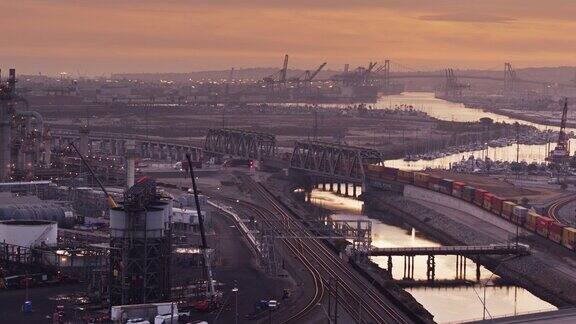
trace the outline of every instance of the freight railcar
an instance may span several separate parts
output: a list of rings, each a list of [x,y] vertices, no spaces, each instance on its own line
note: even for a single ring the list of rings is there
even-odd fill
[[[491,211],[495,214],[499,216],[501,216],[504,199],[495,195],[493,195],[491,201]]]
[[[410,171],[398,170],[397,180],[400,182],[410,184],[414,183],[414,172]]]
[[[452,196],[474,204],[498,216],[506,219],[513,223],[523,227],[567,248],[573,251],[576,250],[576,228],[570,227],[546,217],[506,199],[495,195],[486,190],[467,185],[465,183],[448,179],[444,179],[421,172],[406,171],[377,165],[368,165],[366,172],[368,176],[415,185],[424,188]]]
[[[465,185],[463,182],[454,181],[452,185],[452,196],[459,198],[462,198],[463,196],[463,189]]]
[[[485,192],[484,195],[482,206],[485,209],[489,211],[491,211],[492,204],[493,194],[489,192]]]
[[[464,186],[463,189],[462,197],[465,201],[472,202],[474,201],[475,194],[476,190],[474,187],[470,186]]]
[[[453,184],[454,181],[450,179],[441,179],[439,183],[439,192],[449,195],[451,195],[452,194]]]
[[[527,222],[528,209],[522,206],[516,205],[515,205],[513,209],[512,217],[511,219],[513,223],[520,225],[525,226],[526,220]]]
[[[475,204],[482,207],[484,203],[484,196],[487,192],[486,190],[482,189],[476,188],[474,192],[474,196],[473,201]]]
[[[502,204],[502,214],[501,212],[502,217],[508,220],[511,220],[513,217],[514,209],[517,205],[514,203],[510,201],[504,201]]]
[[[562,245],[567,248],[573,251],[576,247],[576,229],[572,227],[564,227],[563,231],[562,240]]]
[[[440,190],[440,185],[442,178],[430,175],[429,174],[428,181],[428,189],[439,192]]]
[[[429,175],[425,173],[418,172],[414,172],[414,184],[417,186],[425,188],[428,188],[428,183]]]

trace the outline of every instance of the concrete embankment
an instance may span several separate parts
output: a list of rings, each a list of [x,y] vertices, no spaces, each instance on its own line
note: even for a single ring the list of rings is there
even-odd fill
[[[410,198],[397,194],[380,192],[364,193],[365,209],[377,212],[372,215],[378,218],[379,212],[390,213],[399,217],[422,232],[437,239],[447,245],[485,245],[497,242],[494,238],[482,232],[481,228],[470,227],[447,216]],[[503,278],[510,280],[525,288],[537,296],[559,307],[571,306],[576,304],[576,280],[558,269],[539,254],[515,258],[500,262],[503,257],[480,257],[480,263]],[[432,201],[438,204],[445,203],[454,208],[461,208],[466,212],[486,220],[493,225],[498,226],[496,216],[486,214],[477,207],[467,203],[454,200],[447,196],[441,197],[439,193],[408,189],[408,195],[419,195],[419,199]],[[540,244],[539,240],[528,235],[523,237],[521,241]]]

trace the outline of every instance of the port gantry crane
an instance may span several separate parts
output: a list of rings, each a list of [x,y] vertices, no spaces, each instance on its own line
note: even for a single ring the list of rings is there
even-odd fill
[[[570,154],[569,149],[569,143],[568,138],[565,131],[567,122],[568,102],[567,98],[564,98],[564,104],[563,108],[560,128],[557,143],[555,148],[549,153],[548,160],[553,163],[560,164],[564,163],[568,159]]]

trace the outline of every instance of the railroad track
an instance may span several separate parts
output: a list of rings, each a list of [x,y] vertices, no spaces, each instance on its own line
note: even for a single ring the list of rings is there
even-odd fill
[[[576,201],[576,195],[570,195],[572,196],[565,197],[558,200],[552,204],[550,206],[547,213],[549,218],[551,218],[559,222],[561,222],[559,218],[558,219],[558,214],[559,210],[568,204],[574,201]]]
[[[400,312],[377,289],[337,256],[320,239],[315,239],[311,233],[301,222],[297,220],[279,203],[275,197],[259,184],[254,182],[251,178],[246,177],[242,179],[245,184],[249,185],[254,192],[270,206],[272,210],[258,206],[255,212],[273,228],[279,228],[279,235],[289,236],[294,238],[285,239],[284,242],[295,241],[298,245],[295,254],[305,258],[309,264],[313,264],[325,283],[332,279],[336,279],[339,285],[338,296],[341,306],[359,323],[413,323],[412,319]],[[311,307],[315,307],[316,301]]]
[[[312,297],[304,307],[297,312],[286,319],[281,323],[296,323],[315,308],[324,296],[324,283],[319,272],[304,254],[300,247],[303,243],[292,239],[280,239],[282,242],[295,257],[302,263],[313,279],[314,288],[314,292]],[[270,218],[271,212],[253,204],[245,201],[221,197],[221,199],[227,200],[235,204],[240,205],[249,210],[267,224],[270,228],[274,228],[273,222]],[[281,234],[279,230],[276,234]]]

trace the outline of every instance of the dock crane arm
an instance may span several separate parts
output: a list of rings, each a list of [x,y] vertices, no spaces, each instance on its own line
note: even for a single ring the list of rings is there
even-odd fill
[[[326,66],[327,62],[323,62],[313,73],[308,76],[307,81],[312,81],[322,69]]]
[[[107,197],[108,204],[110,208],[117,208],[118,206],[117,204],[112,197],[105,188],[102,183],[88,164],[84,157],[80,152],[73,142],[70,142],[69,145],[73,147],[73,148],[77,154],[81,159],[83,163],[87,168],[91,174],[96,180],[101,189],[105,194]]]

